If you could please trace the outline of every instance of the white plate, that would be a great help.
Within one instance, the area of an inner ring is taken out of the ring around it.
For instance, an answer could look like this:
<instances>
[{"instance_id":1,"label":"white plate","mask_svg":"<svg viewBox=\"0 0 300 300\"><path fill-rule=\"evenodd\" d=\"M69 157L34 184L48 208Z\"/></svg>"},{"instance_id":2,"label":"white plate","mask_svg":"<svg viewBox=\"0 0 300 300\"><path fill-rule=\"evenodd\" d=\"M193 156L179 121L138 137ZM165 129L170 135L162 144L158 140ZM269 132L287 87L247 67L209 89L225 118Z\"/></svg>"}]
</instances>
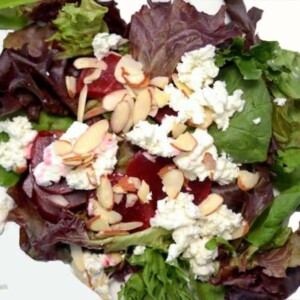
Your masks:
<instances>
[{"instance_id":1,"label":"white plate","mask_svg":"<svg viewBox=\"0 0 300 300\"><path fill-rule=\"evenodd\" d=\"M7 224L5 232L0 238L0 299L7 300L22 300L20 299L41 300L67 299L74 300L99 300L99 297L77 280L72 274L69 267L60 262L51 262L43 263L34 261L27 256L19 249L18 238L18 227L14 224ZM300 0L249 0L245 1L248 7L255 6L264 9L264 16L258 27L258 32L263 40L278 40L282 47L300 52L300 39L297 39L297 28L300 28L300 20L299 16L300 6ZM141 0L134 0L130 4L128 0L117 0L120 6L123 17L129 22L131 14L147 1ZM197 4L198 8L205 10L209 13L215 13L222 1L220 0L193 0L192 2ZM295 214L291 221L291 225L296 228L300 219L299 214ZM289 298L295 300L300 299L300 289L298 292ZM0 32L0 42L3 38L5 32Z\"/></svg>"}]
</instances>

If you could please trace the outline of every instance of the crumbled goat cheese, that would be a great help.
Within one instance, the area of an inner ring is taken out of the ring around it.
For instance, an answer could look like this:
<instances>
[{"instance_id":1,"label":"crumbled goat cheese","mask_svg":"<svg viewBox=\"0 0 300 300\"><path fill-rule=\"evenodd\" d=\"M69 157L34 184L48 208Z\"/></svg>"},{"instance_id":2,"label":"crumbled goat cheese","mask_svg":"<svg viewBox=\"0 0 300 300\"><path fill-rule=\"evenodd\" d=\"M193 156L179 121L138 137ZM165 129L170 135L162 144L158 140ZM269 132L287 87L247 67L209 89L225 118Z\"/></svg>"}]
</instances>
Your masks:
<instances>
[{"instance_id":1,"label":"crumbled goat cheese","mask_svg":"<svg viewBox=\"0 0 300 300\"><path fill-rule=\"evenodd\" d=\"M143 255L146 249L146 247L144 246L136 246L134 249L133 254L136 255Z\"/></svg>"},{"instance_id":2,"label":"crumbled goat cheese","mask_svg":"<svg viewBox=\"0 0 300 300\"><path fill-rule=\"evenodd\" d=\"M229 127L229 119L237 112L241 112L244 107L245 101L241 99L243 92L240 90L235 90L232 95L228 95L225 82L216 81L212 87L207 87L198 90L187 97L183 93L183 92L176 88L171 84L167 85L164 90L170 97L168 105L178 113L177 122L185 122L190 119L194 124L199 125L203 124L205 120L205 108L209 108L213 113L212 117L218 128L224 131Z\"/></svg>"},{"instance_id":3,"label":"crumbled goat cheese","mask_svg":"<svg viewBox=\"0 0 300 300\"><path fill-rule=\"evenodd\" d=\"M192 271L195 275L196 278L202 281L208 281L210 276L215 272L217 268L217 264L215 260L218 254L218 250L216 249L212 250L208 250L205 246L210 239L211 238L197 238L199 239L194 239L190 241L188 248L184 251L183 257L188 258L190 262L190 266Z\"/></svg>"},{"instance_id":4,"label":"crumbled goat cheese","mask_svg":"<svg viewBox=\"0 0 300 300\"><path fill-rule=\"evenodd\" d=\"M146 121L141 121L136 124L132 130L125 135L127 139L133 144L138 146L149 152L149 154L154 155L165 157L172 157L179 154L181 152L170 144L172 139L168 137L169 132L171 131L175 122L176 118L171 116L166 116L163 120L161 125L151 124Z\"/></svg>"},{"instance_id":5,"label":"crumbled goat cheese","mask_svg":"<svg viewBox=\"0 0 300 300\"><path fill-rule=\"evenodd\" d=\"M255 125L257 125L261 123L261 118L257 118L252 120Z\"/></svg>"},{"instance_id":6,"label":"crumbled goat cheese","mask_svg":"<svg viewBox=\"0 0 300 300\"><path fill-rule=\"evenodd\" d=\"M286 103L287 99L285 98L276 98L272 101L279 106L284 106Z\"/></svg>"},{"instance_id":7,"label":"crumbled goat cheese","mask_svg":"<svg viewBox=\"0 0 300 300\"><path fill-rule=\"evenodd\" d=\"M101 175L106 175L112 173L117 162L116 156L118 148L116 136L112 134L112 137L105 136L101 144L93 151L96 157L95 161L92 163L91 167L81 167L73 168L64 164L61 156L56 155L54 148L54 142L44 149L43 158L43 162L37 165L34 171L35 179L38 185L47 186L60 181L61 177L65 177L68 184L71 188L86 190L95 189L94 185L90 182L88 174L92 169L95 174L95 180L100 180ZM74 144L81 135L89 128L88 125L78 122L74 122L64 135L62 135L61 140L69 141L70 143ZM96 181L98 185L100 182Z\"/></svg>"},{"instance_id":8,"label":"crumbled goat cheese","mask_svg":"<svg viewBox=\"0 0 300 300\"><path fill-rule=\"evenodd\" d=\"M8 194L7 196L6 190L4 187L0 187L0 234L2 234L4 230L6 219L8 215L9 211L13 209L15 205L13 200Z\"/></svg>"},{"instance_id":9,"label":"crumbled goat cheese","mask_svg":"<svg viewBox=\"0 0 300 300\"><path fill-rule=\"evenodd\" d=\"M179 112L176 119L178 123L181 122L183 123L189 120L198 125L203 123L205 119L205 113L204 109L200 104L197 98L193 97L188 98L183 94L181 90L177 89L173 84L170 84L165 87L164 92L171 96L168 104L174 111Z\"/></svg>"},{"instance_id":10,"label":"crumbled goat cheese","mask_svg":"<svg viewBox=\"0 0 300 300\"><path fill-rule=\"evenodd\" d=\"M218 74L219 70L215 64L214 57L215 59L215 47L212 45L208 45L202 48L185 53L181 58L182 62L177 65L178 77L181 82L186 84L190 88L195 91L211 84L213 80Z\"/></svg>"},{"instance_id":11,"label":"crumbled goat cheese","mask_svg":"<svg viewBox=\"0 0 300 300\"><path fill-rule=\"evenodd\" d=\"M94 291L104 300L112 300L110 293L109 284L109 279L104 270L105 268L116 265L116 262L109 255L92 253L86 250L83 255L84 259L84 264L86 272L84 273L83 277L87 285L91 286Z\"/></svg>"},{"instance_id":12,"label":"crumbled goat cheese","mask_svg":"<svg viewBox=\"0 0 300 300\"><path fill-rule=\"evenodd\" d=\"M232 238L232 233L241 225L242 219L241 214L237 214L228 209L226 205L223 205L213 213L207 216L203 216L200 212L198 208L193 202L194 196L187 193L181 193L174 199L166 198L158 201L155 215L150 221L151 227L162 227L168 230L173 230L172 237L175 243L171 244L168 251L167 261L171 262L181 254L185 257L190 259L191 268L196 278L204 281L208 280L209 276L215 272L216 268L216 264L214 260L217 254L217 250L209 250L205 248L205 243L212 238L218 236L228 239Z\"/></svg>"},{"instance_id":13,"label":"crumbled goat cheese","mask_svg":"<svg viewBox=\"0 0 300 300\"><path fill-rule=\"evenodd\" d=\"M213 118L218 128L224 131L228 128L229 124L229 119L237 112L241 112L244 107L245 101L241 99L242 94L243 94L242 90L235 90L232 95L228 95L225 82L220 81L216 81L212 87L206 87L201 91L202 95L200 98L200 104L209 108L214 112Z\"/></svg>"},{"instance_id":14,"label":"crumbled goat cheese","mask_svg":"<svg viewBox=\"0 0 300 300\"><path fill-rule=\"evenodd\" d=\"M96 56L99 60L100 59L106 55L110 50L110 49L115 50L116 50L122 45L127 42L127 40L122 38L121 36L113 33L114 34L108 34L110 33L102 32L104 33L99 33L95 36L93 40L92 45L94 52L95 58Z\"/></svg>"},{"instance_id":15,"label":"crumbled goat cheese","mask_svg":"<svg viewBox=\"0 0 300 300\"><path fill-rule=\"evenodd\" d=\"M174 162L184 173L187 178L191 180L196 180L197 178L201 181L204 181L208 176L212 180L217 182L223 185L232 182L238 175L238 165L233 163L224 153L219 158L218 156L216 147L214 145L214 141L212 136L206 131L198 128L192 135L197 140L197 145L193 151L189 152L183 152L174 158ZM212 159L215 160L215 168L208 168L205 164L204 159L207 154L211 155Z\"/></svg>"},{"instance_id":16,"label":"crumbled goat cheese","mask_svg":"<svg viewBox=\"0 0 300 300\"><path fill-rule=\"evenodd\" d=\"M216 159L216 164L214 169L212 173L211 174L211 180L218 182L221 185L225 185L231 182L232 182L238 177L238 173L239 169L238 165L232 162L232 160L226 153L222 153L221 156Z\"/></svg>"},{"instance_id":17,"label":"crumbled goat cheese","mask_svg":"<svg viewBox=\"0 0 300 300\"><path fill-rule=\"evenodd\" d=\"M12 170L16 172L23 171L27 168L27 163L26 158L29 158L29 151L33 141L37 135L37 131L32 130L32 126L27 117L18 116L11 120L7 120L0 122L0 132L4 132L9 136L9 140L6 142L0 142L0 164L5 170L10 171Z\"/></svg>"}]
</instances>

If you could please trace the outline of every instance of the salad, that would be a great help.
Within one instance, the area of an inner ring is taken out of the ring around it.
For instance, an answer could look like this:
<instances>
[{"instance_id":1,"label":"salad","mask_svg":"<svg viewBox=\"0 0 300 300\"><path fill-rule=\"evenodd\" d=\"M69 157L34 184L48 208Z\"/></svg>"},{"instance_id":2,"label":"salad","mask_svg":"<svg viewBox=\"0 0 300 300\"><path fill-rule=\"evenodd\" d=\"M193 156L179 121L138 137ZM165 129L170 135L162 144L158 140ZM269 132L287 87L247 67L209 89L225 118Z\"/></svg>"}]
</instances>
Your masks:
<instances>
[{"instance_id":1,"label":"salad","mask_svg":"<svg viewBox=\"0 0 300 300\"><path fill-rule=\"evenodd\" d=\"M44 261L59 260L71 264L77 277L104 299L113 299L108 287L113 280L121 283L118 299L285 299L300 286L299 230L293 232L286 222L300 205L300 154L298 137L300 88L299 81L300 57L298 53L281 48L277 41L263 41L255 33L257 23L263 15L259 8L246 9L243 2L227 0L216 14L208 15L182 0L171 2L150 1L133 15L129 25L123 20L114 1L19 1L0 3L1 27L17 29L5 39L0 61L0 231L4 228L5 219L20 224L20 246L32 259ZM231 20L225 23L225 12Z\"/></svg>"}]
</instances>

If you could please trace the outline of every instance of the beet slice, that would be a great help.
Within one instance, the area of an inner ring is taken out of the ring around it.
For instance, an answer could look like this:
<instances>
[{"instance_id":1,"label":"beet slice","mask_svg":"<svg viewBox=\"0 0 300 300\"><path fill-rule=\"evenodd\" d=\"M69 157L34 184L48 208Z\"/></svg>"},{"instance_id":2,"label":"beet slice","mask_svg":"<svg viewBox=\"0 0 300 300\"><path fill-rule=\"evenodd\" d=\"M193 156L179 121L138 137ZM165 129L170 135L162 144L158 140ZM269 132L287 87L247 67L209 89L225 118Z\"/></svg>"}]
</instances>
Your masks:
<instances>
[{"instance_id":1,"label":"beet slice","mask_svg":"<svg viewBox=\"0 0 300 300\"><path fill-rule=\"evenodd\" d=\"M157 174L161 168L170 163L170 160L165 158L154 157L150 159L146 157L144 153L140 151L136 154L131 162L128 167L126 175L129 176L136 177L147 182L149 185L152 192L152 200L147 204L143 204L138 200L133 207L127 208L125 206L127 201L123 200L120 204L114 206L114 210L120 213L123 217L122 222L129 222L138 221L143 222L143 226L137 229L136 231L144 230L150 226L150 220L155 214L156 207L157 201L162 199L166 197L166 193L162 191L162 183L160 178Z\"/></svg>"},{"instance_id":2,"label":"beet slice","mask_svg":"<svg viewBox=\"0 0 300 300\"><path fill-rule=\"evenodd\" d=\"M39 133L35 140L33 144L32 151L32 159L30 163L30 167L33 171L37 165L43 161L43 153L45 148L50 145L53 141L59 137L62 133L61 131L55 131L48 132L44 131ZM75 190L70 187L69 187L65 179L63 178L57 183L53 183L52 185L48 186L40 186L40 188L49 193L54 194L59 194L63 195L71 192Z\"/></svg>"},{"instance_id":3,"label":"beet slice","mask_svg":"<svg viewBox=\"0 0 300 300\"><path fill-rule=\"evenodd\" d=\"M155 117L154 118L158 123L162 123L163 118L167 115L172 116L177 116L178 113L168 106L166 106L162 108L158 110L158 111Z\"/></svg>"},{"instance_id":4,"label":"beet slice","mask_svg":"<svg viewBox=\"0 0 300 300\"><path fill-rule=\"evenodd\" d=\"M189 181L184 189L184 191L194 195L194 204L199 205L211 192L211 188L212 184L210 180L208 179L204 180L206 181L200 182L197 180L193 181Z\"/></svg>"},{"instance_id":5,"label":"beet slice","mask_svg":"<svg viewBox=\"0 0 300 300\"><path fill-rule=\"evenodd\" d=\"M126 174L128 176L137 177L141 180L146 181L149 185L152 192L152 200L147 204L142 204L139 200L133 207L127 208L125 206L127 202L123 199L120 204L114 206L114 210L120 213L123 217L122 222L129 222L138 221L143 222L143 226L137 229L136 232L150 227L150 219L154 216L157 205L157 201L166 197L165 193L162 189L162 181L158 174L159 170L165 166L172 163L173 160L159 157L152 157L143 152L139 151L135 156L129 165ZM195 198L194 203L197 205L205 199L211 191L211 181L208 179L203 182L195 181L188 182L183 191L193 194Z\"/></svg>"},{"instance_id":6,"label":"beet slice","mask_svg":"<svg viewBox=\"0 0 300 300\"><path fill-rule=\"evenodd\" d=\"M88 97L92 98L101 99L106 95L112 92L117 90L124 89L123 85L121 84L115 79L114 72L117 64L122 57L116 54L112 53L103 58L103 60L107 65L107 69L102 72L99 78L88 85ZM84 69L80 74L77 83L77 91L79 94L84 85L83 81L86 76L90 74L94 70L88 69Z\"/></svg>"},{"instance_id":7,"label":"beet slice","mask_svg":"<svg viewBox=\"0 0 300 300\"><path fill-rule=\"evenodd\" d=\"M33 188L32 199L38 211L43 218L48 221L53 223L57 223L61 219L63 212L69 210L73 210L77 209L86 205L86 199L87 199L85 191L75 191L71 193L64 195L63 196L67 204L65 205L61 205L52 201L51 197L55 196L54 194L48 193L37 185L36 183L33 183ZM34 180L32 177L32 181Z\"/></svg>"}]
</instances>

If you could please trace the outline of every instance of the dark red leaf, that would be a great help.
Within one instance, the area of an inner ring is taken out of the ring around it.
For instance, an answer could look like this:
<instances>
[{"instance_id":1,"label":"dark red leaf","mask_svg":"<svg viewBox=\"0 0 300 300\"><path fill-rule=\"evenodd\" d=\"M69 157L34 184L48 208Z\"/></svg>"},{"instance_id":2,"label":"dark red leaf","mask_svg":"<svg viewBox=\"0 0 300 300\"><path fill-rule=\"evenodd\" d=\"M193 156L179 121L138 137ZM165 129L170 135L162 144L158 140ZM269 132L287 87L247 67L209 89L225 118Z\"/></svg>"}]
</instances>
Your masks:
<instances>
[{"instance_id":1,"label":"dark red leaf","mask_svg":"<svg viewBox=\"0 0 300 300\"><path fill-rule=\"evenodd\" d=\"M241 34L241 31L230 24L225 25L225 6L222 6L218 13L212 16L202 12L198 12L195 7L182 0L176 0L172 3L155 3L149 0L150 8L144 5L141 10L133 16L130 29L129 36L133 57L143 63L145 72L153 76L167 76L171 75L183 54L188 51L194 50L209 44L218 45L230 40L233 37Z\"/></svg>"}]
</instances>

